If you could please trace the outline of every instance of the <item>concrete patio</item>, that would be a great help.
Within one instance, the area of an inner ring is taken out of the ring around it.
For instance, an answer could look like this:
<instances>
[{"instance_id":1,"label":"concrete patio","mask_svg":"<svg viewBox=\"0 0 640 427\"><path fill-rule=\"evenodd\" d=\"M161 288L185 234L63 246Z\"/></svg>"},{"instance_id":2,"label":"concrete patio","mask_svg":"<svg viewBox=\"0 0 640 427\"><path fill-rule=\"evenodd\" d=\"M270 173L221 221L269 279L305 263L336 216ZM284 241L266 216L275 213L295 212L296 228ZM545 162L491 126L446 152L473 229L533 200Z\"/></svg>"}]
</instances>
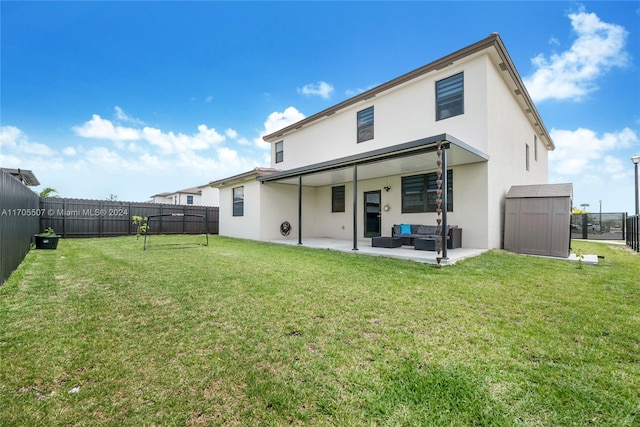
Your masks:
<instances>
[{"instance_id":1,"label":"concrete patio","mask_svg":"<svg viewBox=\"0 0 640 427\"><path fill-rule=\"evenodd\" d=\"M404 259L431 264L437 264L436 258L438 254L434 251L415 250L412 246L404 246L397 248L390 248L372 247L370 239L359 240L357 246L359 250L353 250L353 241L329 238L303 238L302 242L302 246L306 247L331 250L354 253ZM441 265L451 265L463 259L479 255L487 251L486 249L459 248L457 249L449 249L447 252L448 259L441 259ZM297 236L269 241L272 243L294 245L298 245Z\"/></svg>"},{"instance_id":2,"label":"concrete patio","mask_svg":"<svg viewBox=\"0 0 640 427\"><path fill-rule=\"evenodd\" d=\"M432 251L415 250L412 246L404 246L396 248L391 248L371 247L371 239L366 239L358 240L358 250L353 250L353 241L330 238L315 238L304 238L301 246L312 248L332 250L353 253L404 259L430 264L437 264L436 258L437 256L436 252ZM447 249L447 259L442 259L440 265L452 265L461 260L479 255L488 251L487 249L465 248ZM585 254L581 258L572 252L568 258L544 257L549 259L563 260L573 262L579 262L590 265L598 265L598 259L597 255ZM271 240L270 243L293 245L298 246L298 242L297 237L288 237L281 239Z\"/></svg>"}]
</instances>

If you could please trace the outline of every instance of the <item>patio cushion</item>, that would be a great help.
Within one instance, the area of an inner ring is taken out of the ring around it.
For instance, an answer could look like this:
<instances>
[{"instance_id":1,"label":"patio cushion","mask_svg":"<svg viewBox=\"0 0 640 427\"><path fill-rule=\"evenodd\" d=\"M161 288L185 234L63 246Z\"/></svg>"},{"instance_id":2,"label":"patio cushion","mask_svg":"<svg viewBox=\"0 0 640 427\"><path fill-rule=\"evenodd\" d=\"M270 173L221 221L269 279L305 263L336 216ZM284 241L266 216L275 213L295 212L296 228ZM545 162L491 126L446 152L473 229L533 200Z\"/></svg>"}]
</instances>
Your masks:
<instances>
[{"instance_id":1,"label":"patio cushion","mask_svg":"<svg viewBox=\"0 0 640 427\"><path fill-rule=\"evenodd\" d=\"M434 235L436 234L437 226L429 225L418 225L417 230L415 234L426 235Z\"/></svg>"},{"instance_id":2,"label":"patio cushion","mask_svg":"<svg viewBox=\"0 0 640 427\"><path fill-rule=\"evenodd\" d=\"M411 225L409 224L400 224L400 234L403 235L407 235L412 234L411 229Z\"/></svg>"}]
</instances>

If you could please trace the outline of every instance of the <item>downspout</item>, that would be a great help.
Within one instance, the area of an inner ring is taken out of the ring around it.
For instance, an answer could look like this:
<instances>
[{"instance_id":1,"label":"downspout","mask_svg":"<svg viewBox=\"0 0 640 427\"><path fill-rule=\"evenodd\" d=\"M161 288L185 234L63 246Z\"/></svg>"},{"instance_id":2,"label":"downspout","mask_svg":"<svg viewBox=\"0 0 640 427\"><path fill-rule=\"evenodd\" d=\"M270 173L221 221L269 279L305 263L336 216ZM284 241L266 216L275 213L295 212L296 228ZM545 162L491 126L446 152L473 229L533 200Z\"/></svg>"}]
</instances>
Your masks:
<instances>
[{"instance_id":1,"label":"downspout","mask_svg":"<svg viewBox=\"0 0 640 427\"><path fill-rule=\"evenodd\" d=\"M443 259L447 260L447 242L446 238L448 233L447 220L447 170L446 149L443 145L443 141L437 141L437 165L440 169L437 169L437 178L436 182L437 186L437 205L436 210L437 220L436 218L438 236L435 243L437 255L436 258L436 268L439 268Z\"/></svg>"},{"instance_id":2,"label":"downspout","mask_svg":"<svg viewBox=\"0 0 640 427\"><path fill-rule=\"evenodd\" d=\"M300 175L298 179L298 234L298 244L302 246L302 175Z\"/></svg>"},{"instance_id":3,"label":"downspout","mask_svg":"<svg viewBox=\"0 0 640 427\"><path fill-rule=\"evenodd\" d=\"M448 202L448 185L447 162L447 154L446 156L447 149L443 147L442 150L442 167L443 193L442 199L443 203L442 220L442 259L448 259L447 252L447 244L448 224L447 220Z\"/></svg>"},{"instance_id":4,"label":"downspout","mask_svg":"<svg viewBox=\"0 0 640 427\"><path fill-rule=\"evenodd\" d=\"M358 234L357 227L357 168L357 164L354 164L353 167L353 250L358 250L357 241Z\"/></svg>"}]
</instances>

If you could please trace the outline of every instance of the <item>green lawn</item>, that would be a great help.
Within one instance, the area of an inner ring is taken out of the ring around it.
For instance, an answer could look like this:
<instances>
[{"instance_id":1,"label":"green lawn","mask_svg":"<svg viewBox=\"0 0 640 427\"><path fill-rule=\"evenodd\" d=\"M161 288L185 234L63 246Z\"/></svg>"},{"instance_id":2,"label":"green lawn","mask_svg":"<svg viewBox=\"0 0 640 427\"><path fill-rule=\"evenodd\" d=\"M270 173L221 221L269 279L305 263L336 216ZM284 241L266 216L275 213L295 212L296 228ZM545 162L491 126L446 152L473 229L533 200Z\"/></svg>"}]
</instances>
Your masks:
<instances>
[{"instance_id":1,"label":"green lawn","mask_svg":"<svg viewBox=\"0 0 640 427\"><path fill-rule=\"evenodd\" d=\"M147 251L135 237L61 240L56 251L32 250L0 292L0 426L85 425L138 426L233 425L446 426L640 426L640 257L621 246L574 241L573 249L605 256L598 267L495 251L442 268L408 261L210 236L209 247L193 245L189 236L156 236Z\"/></svg>"}]
</instances>

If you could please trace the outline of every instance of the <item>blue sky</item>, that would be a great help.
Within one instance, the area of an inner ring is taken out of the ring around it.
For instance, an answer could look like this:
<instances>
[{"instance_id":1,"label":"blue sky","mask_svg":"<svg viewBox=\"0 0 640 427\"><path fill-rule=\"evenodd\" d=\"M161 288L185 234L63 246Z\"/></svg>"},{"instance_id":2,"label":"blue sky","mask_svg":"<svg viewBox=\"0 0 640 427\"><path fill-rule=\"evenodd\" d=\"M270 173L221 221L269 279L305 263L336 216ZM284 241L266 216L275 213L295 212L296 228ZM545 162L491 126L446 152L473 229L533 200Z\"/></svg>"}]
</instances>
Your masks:
<instances>
[{"instance_id":1,"label":"blue sky","mask_svg":"<svg viewBox=\"0 0 640 427\"><path fill-rule=\"evenodd\" d=\"M575 206L590 204L589 210L598 211L601 199L603 211L634 211L633 154L640 153L640 5L639 1L449 2L24 2L1 1L0 6L1 31L0 166L32 169L44 187L55 187L61 196L105 199L113 195L124 201L144 201L154 194L197 186L260 166L269 166L269 148L261 136L437 59L495 33L499 32L557 147L550 155L549 182L573 182Z\"/></svg>"}]
</instances>

